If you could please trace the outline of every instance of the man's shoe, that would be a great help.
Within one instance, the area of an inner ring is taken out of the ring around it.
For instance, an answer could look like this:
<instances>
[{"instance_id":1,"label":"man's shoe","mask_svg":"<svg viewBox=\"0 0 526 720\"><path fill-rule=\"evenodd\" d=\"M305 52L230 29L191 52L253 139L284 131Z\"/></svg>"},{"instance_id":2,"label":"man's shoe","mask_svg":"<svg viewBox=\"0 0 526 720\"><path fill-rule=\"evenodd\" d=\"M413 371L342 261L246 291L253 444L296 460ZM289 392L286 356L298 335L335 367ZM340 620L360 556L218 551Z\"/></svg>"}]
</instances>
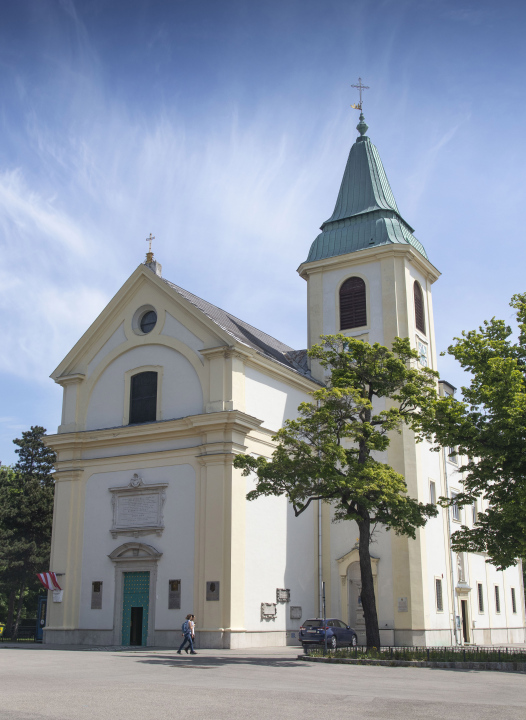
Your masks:
<instances>
[{"instance_id":1,"label":"man's shoe","mask_svg":"<svg viewBox=\"0 0 526 720\"><path fill-rule=\"evenodd\" d=\"M179 650L178 649L177 654L181 654L181 650Z\"/></svg>"},{"instance_id":2,"label":"man's shoe","mask_svg":"<svg viewBox=\"0 0 526 720\"><path fill-rule=\"evenodd\" d=\"M198 654L194 651L191 651L191 654Z\"/></svg>"}]
</instances>

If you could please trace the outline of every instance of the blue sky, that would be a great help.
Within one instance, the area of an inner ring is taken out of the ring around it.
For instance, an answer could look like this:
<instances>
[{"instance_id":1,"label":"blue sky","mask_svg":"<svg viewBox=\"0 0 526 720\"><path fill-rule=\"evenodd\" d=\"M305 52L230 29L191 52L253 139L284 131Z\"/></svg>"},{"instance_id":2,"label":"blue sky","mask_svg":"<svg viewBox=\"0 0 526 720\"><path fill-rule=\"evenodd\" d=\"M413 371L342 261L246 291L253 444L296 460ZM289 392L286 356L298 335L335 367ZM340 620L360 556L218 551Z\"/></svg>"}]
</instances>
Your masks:
<instances>
[{"instance_id":1,"label":"blue sky","mask_svg":"<svg viewBox=\"0 0 526 720\"><path fill-rule=\"evenodd\" d=\"M523 210L526 199L525 149L526 103L524 90L526 3L520 1L406 0L220 0L165 1L139 0L20 0L0 6L0 309L4 333L0 345L0 460L7 464L15 459L11 440L34 423L54 431L60 420L61 389L47 377L144 257L148 233L156 235L154 250L168 278L297 348L306 346L306 284L295 274L322 222L331 215L358 116L349 106L358 99L351 87L360 75L370 87L363 106L371 138L378 148L400 209L443 277L434 285L434 309L438 350L446 348L452 337L492 316L511 318L510 295L526 290ZM441 359L442 376L458 385L463 377L451 359Z\"/></svg>"}]
</instances>

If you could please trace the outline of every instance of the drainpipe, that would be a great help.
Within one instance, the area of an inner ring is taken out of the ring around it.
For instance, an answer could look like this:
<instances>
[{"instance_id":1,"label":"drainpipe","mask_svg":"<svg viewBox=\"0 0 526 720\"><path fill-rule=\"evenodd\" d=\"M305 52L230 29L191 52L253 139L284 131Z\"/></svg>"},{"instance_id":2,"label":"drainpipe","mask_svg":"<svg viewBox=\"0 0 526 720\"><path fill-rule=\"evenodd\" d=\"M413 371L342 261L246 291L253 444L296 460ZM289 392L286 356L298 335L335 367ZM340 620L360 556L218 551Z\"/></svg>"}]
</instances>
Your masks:
<instances>
[{"instance_id":1,"label":"drainpipe","mask_svg":"<svg viewBox=\"0 0 526 720\"><path fill-rule=\"evenodd\" d=\"M455 642L458 646L459 642L457 623L456 619L459 614L457 610L457 599L455 591L454 566L455 568L453 553L451 546L451 518L450 507L446 508L448 521L447 525L448 527L448 545L450 556L450 570L451 588L453 617L453 625ZM443 462L445 483L446 495L449 500L450 495L446 461L447 462L446 448L443 448Z\"/></svg>"},{"instance_id":2,"label":"drainpipe","mask_svg":"<svg viewBox=\"0 0 526 720\"><path fill-rule=\"evenodd\" d=\"M319 612L318 617L322 618L323 608L323 580L322 557L322 501L318 499L318 575L319 597Z\"/></svg>"}]
</instances>

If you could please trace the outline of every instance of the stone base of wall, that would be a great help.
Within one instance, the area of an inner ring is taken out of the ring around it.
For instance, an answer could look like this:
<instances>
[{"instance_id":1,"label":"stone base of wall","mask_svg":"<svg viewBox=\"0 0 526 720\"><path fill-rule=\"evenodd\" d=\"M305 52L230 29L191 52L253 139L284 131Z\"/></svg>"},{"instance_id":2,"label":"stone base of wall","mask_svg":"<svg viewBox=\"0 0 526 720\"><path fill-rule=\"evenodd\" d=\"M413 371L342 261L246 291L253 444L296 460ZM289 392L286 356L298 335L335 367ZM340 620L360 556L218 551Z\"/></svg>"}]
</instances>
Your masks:
<instances>
[{"instance_id":1,"label":"stone base of wall","mask_svg":"<svg viewBox=\"0 0 526 720\"><path fill-rule=\"evenodd\" d=\"M196 629L195 647L205 649L238 649L260 647L299 646L298 631L231 632L217 631L207 631ZM62 629L44 629L43 644L67 645L102 646L115 646L114 634L113 630L91 630L85 629L63 630ZM182 641L182 635L180 630L156 630L148 645L157 647L178 648Z\"/></svg>"}]
</instances>

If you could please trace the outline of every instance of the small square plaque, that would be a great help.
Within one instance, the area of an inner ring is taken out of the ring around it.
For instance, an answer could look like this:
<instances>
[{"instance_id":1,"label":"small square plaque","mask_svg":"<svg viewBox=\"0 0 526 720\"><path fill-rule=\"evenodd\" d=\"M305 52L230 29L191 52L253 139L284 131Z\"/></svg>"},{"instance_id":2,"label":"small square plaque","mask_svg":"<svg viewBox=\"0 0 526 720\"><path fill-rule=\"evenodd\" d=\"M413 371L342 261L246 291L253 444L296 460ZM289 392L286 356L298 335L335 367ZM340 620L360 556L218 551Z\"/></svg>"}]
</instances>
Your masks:
<instances>
[{"instance_id":1,"label":"small square plaque","mask_svg":"<svg viewBox=\"0 0 526 720\"><path fill-rule=\"evenodd\" d=\"M220 584L219 581L211 581L206 583L206 601L219 601L219 588Z\"/></svg>"},{"instance_id":2,"label":"small square plaque","mask_svg":"<svg viewBox=\"0 0 526 720\"><path fill-rule=\"evenodd\" d=\"M102 609L102 587L103 583L100 581L92 582L91 607L91 609Z\"/></svg>"},{"instance_id":3,"label":"small square plaque","mask_svg":"<svg viewBox=\"0 0 526 720\"><path fill-rule=\"evenodd\" d=\"M261 603L261 614L262 618L276 618L277 614L277 607L276 603Z\"/></svg>"},{"instance_id":4,"label":"small square plaque","mask_svg":"<svg viewBox=\"0 0 526 720\"><path fill-rule=\"evenodd\" d=\"M300 606L290 606L290 619L293 620L297 620L301 619L302 615L302 607Z\"/></svg>"},{"instance_id":5,"label":"small square plaque","mask_svg":"<svg viewBox=\"0 0 526 720\"><path fill-rule=\"evenodd\" d=\"M181 605L181 580L169 580L169 588L168 609L180 609Z\"/></svg>"},{"instance_id":6,"label":"small square plaque","mask_svg":"<svg viewBox=\"0 0 526 720\"><path fill-rule=\"evenodd\" d=\"M408 612L408 598L406 597L399 597L398 600L398 612Z\"/></svg>"},{"instance_id":7,"label":"small square plaque","mask_svg":"<svg viewBox=\"0 0 526 720\"><path fill-rule=\"evenodd\" d=\"M289 602L290 600L290 589L276 589L276 601L279 602Z\"/></svg>"}]
</instances>

